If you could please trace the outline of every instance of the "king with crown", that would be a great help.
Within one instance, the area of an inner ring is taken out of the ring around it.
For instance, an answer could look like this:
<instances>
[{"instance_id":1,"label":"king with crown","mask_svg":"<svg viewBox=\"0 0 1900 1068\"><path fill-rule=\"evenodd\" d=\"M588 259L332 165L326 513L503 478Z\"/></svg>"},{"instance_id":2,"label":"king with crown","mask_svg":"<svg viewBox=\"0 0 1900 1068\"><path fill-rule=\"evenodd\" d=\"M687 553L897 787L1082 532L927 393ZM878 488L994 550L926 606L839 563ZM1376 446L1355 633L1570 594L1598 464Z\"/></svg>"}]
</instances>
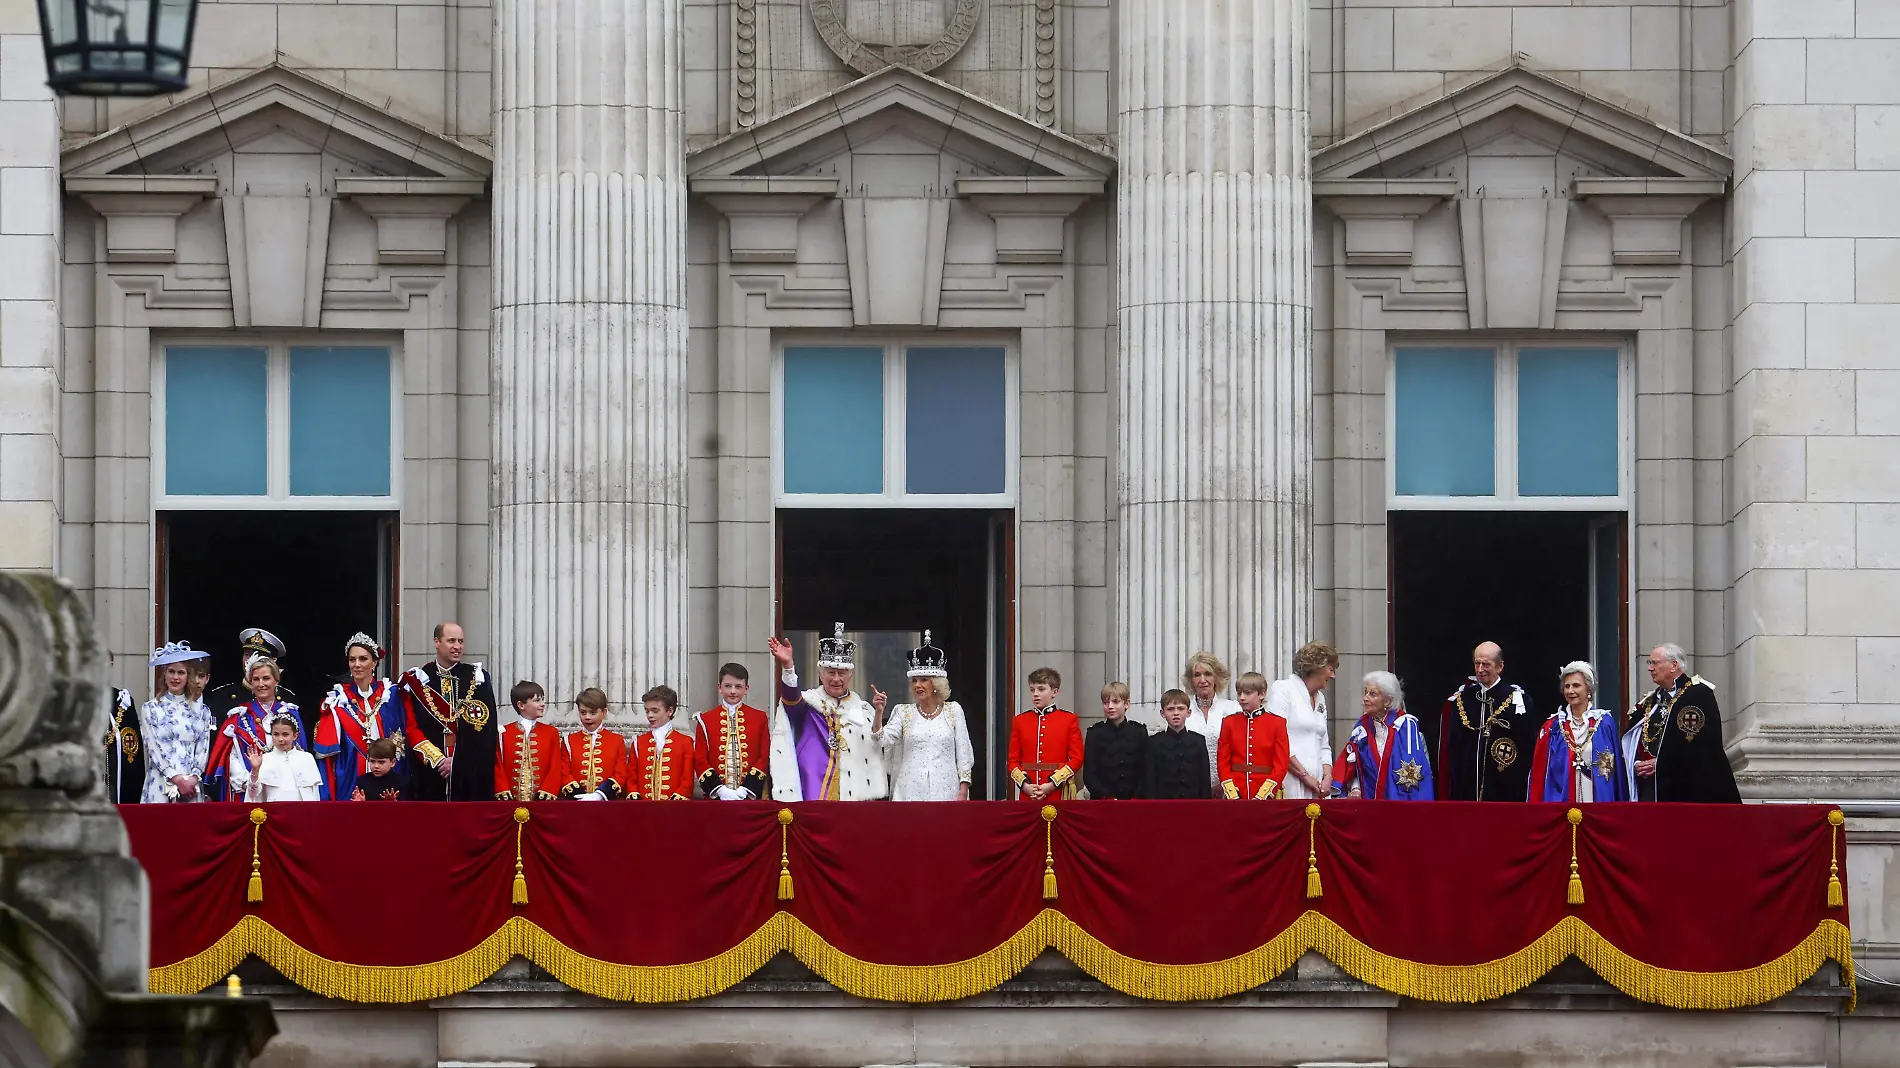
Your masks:
<instances>
[{"instance_id":1,"label":"king with crown","mask_svg":"<svg viewBox=\"0 0 1900 1068\"><path fill-rule=\"evenodd\" d=\"M832 637L820 639L817 663L820 686L800 691L791 645L774 636L767 645L780 670L779 703L771 729L770 778L774 800L877 800L888 796L889 782L876 734L881 725L885 696L873 688L873 702L867 702L851 689L856 643L844 637L844 624L837 623Z\"/></svg>"}]
</instances>

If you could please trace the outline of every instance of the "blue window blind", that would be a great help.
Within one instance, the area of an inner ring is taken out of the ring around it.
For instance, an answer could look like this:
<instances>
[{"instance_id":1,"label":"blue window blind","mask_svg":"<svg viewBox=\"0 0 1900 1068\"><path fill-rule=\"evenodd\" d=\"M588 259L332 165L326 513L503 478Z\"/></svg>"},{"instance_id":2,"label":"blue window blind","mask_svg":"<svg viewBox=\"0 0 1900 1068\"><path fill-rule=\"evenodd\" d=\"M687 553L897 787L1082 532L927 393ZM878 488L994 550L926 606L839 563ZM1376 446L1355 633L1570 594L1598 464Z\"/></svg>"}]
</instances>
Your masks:
<instances>
[{"instance_id":1,"label":"blue window blind","mask_svg":"<svg viewBox=\"0 0 1900 1068\"><path fill-rule=\"evenodd\" d=\"M912 494L1001 493L1006 489L1006 387L1003 349L997 348L909 348L906 366L906 490Z\"/></svg>"},{"instance_id":2,"label":"blue window blind","mask_svg":"<svg viewBox=\"0 0 1900 1068\"><path fill-rule=\"evenodd\" d=\"M1492 349L1402 348L1395 352L1395 486L1398 496L1487 496L1495 494L1495 443L1496 439L1495 356Z\"/></svg>"},{"instance_id":3,"label":"blue window blind","mask_svg":"<svg viewBox=\"0 0 1900 1068\"><path fill-rule=\"evenodd\" d=\"M267 350L248 347L168 347L165 353L165 493L172 495L264 496L268 491L267 407Z\"/></svg>"},{"instance_id":4,"label":"blue window blind","mask_svg":"<svg viewBox=\"0 0 1900 1068\"><path fill-rule=\"evenodd\" d=\"M1619 488L1618 352L1614 349L1578 348L1574 349L1523 349L1518 358L1518 491L1521 496L1615 496Z\"/></svg>"},{"instance_id":5,"label":"blue window blind","mask_svg":"<svg viewBox=\"0 0 1900 1068\"><path fill-rule=\"evenodd\" d=\"M293 496L387 496L391 491L391 388L389 351L381 347L293 347L289 352L290 398L289 492Z\"/></svg>"},{"instance_id":6,"label":"blue window blind","mask_svg":"<svg viewBox=\"0 0 1900 1068\"><path fill-rule=\"evenodd\" d=\"M883 492L883 349L879 347L796 347L785 350L783 388L784 489L788 493L833 494L878 494Z\"/></svg>"}]
</instances>

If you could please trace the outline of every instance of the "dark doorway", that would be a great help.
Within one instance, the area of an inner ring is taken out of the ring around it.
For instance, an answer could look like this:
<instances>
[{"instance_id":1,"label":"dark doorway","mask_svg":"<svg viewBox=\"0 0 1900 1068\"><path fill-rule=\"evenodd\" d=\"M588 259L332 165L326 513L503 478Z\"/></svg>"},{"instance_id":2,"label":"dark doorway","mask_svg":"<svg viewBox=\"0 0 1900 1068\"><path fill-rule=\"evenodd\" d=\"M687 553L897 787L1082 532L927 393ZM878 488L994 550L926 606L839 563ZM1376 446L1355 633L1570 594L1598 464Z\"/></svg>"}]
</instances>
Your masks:
<instances>
[{"instance_id":1,"label":"dark doorway","mask_svg":"<svg viewBox=\"0 0 1900 1068\"><path fill-rule=\"evenodd\" d=\"M1004 650L1013 648L1013 587L1005 581L1013 566L1012 513L983 510L889 510L785 509L777 512L779 570L778 631L831 633L833 622L843 621L851 632L900 632L909 635L931 629L934 643L946 651L953 698L963 707L978 761L971 797L994 796L994 761L986 759L1000 734L992 726L1006 700L1009 667ZM892 704L909 701L907 689L891 693Z\"/></svg>"},{"instance_id":2,"label":"dark doorway","mask_svg":"<svg viewBox=\"0 0 1900 1068\"><path fill-rule=\"evenodd\" d=\"M1523 687L1540 719L1560 707L1558 668L1574 659L1590 660L1599 673L1598 705L1620 711L1625 706L1622 664L1626 661L1627 589L1622 516L1587 513L1397 511L1389 513L1391 662L1435 750L1443 702L1470 674L1471 651L1480 641L1497 641L1505 652L1505 679Z\"/></svg>"},{"instance_id":3,"label":"dark doorway","mask_svg":"<svg viewBox=\"0 0 1900 1068\"><path fill-rule=\"evenodd\" d=\"M285 643L284 680L309 718L331 684L345 676L343 643L358 630L370 632L387 647L393 647L396 597L396 520L392 514L373 512L208 511L159 513L159 640L183 640L211 653L212 685L232 681L239 676L238 633L253 625L273 632Z\"/></svg>"}]
</instances>

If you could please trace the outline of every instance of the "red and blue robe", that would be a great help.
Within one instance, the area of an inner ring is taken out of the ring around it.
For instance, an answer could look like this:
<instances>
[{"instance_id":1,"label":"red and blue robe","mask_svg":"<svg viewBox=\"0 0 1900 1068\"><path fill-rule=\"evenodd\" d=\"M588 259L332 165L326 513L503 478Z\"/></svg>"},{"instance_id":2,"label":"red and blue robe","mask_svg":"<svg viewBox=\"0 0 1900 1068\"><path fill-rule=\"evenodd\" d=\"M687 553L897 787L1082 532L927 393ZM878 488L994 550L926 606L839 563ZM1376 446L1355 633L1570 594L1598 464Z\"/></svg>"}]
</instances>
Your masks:
<instances>
[{"instance_id":1,"label":"red and blue robe","mask_svg":"<svg viewBox=\"0 0 1900 1068\"><path fill-rule=\"evenodd\" d=\"M1578 735L1588 739L1588 752L1585 760L1579 761L1566 728L1569 713L1566 709L1549 717L1541 729L1533 754L1527 799L1531 801L1574 803L1580 801L1628 801L1622 748L1615 715L1607 710L1591 708ZM1579 798L1579 779L1590 783L1590 797Z\"/></svg>"},{"instance_id":2,"label":"red and blue robe","mask_svg":"<svg viewBox=\"0 0 1900 1068\"><path fill-rule=\"evenodd\" d=\"M315 744L313 751L331 798L350 800L358 778L368 773L366 750L371 742L380 738L391 738L399 752L397 768L404 769L405 729L404 709L395 686L385 679L377 679L366 693L352 682L335 685L324 701L315 728Z\"/></svg>"},{"instance_id":3,"label":"red and blue robe","mask_svg":"<svg viewBox=\"0 0 1900 1068\"><path fill-rule=\"evenodd\" d=\"M206 798L213 800L242 800L233 796L230 787L230 768L232 758L243 759L243 753L251 746L268 752L272 747L268 725L272 715L287 714L299 724L295 748L308 749L301 725L301 719L297 705L275 700L268 708L253 700L230 710L212 740L201 785L206 791Z\"/></svg>"},{"instance_id":4,"label":"red and blue robe","mask_svg":"<svg viewBox=\"0 0 1900 1068\"><path fill-rule=\"evenodd\" d=\"M1384 716L1387 731L1384 747L1377 746L1373 718L1369 715L1362 716L1350 734L1347 745L1335 773L1335 785L1342 796L1357 784L1363 799L1416 800L1433 800L1435 795L1432 766L1429 750L1416 716L1402 710L1390 710Z\"/></svg>"}]
</instances>

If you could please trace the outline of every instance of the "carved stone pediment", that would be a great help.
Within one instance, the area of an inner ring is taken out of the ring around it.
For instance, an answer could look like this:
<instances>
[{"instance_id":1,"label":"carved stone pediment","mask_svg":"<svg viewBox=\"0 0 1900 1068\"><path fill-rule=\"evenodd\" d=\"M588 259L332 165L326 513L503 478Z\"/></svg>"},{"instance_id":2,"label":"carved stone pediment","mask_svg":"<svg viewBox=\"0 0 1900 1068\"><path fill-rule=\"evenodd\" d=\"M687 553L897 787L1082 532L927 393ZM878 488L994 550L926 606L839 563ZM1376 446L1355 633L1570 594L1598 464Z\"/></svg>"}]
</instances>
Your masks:
<instances>
[{"instance_id":1,"label":"carved stone pediment","mask_svg":"<svg viewBox=\"0 0 1900 1068\"><path fill-rule=\"evenodd\" d=\"M1315 195L1345 224L1345 263L1351 267L1411 269L1420 231L1454 235L1471 329L1554 329L1570 233L1576 226L1594 230L1610 255L1583 263L1584 270L1675 266L1684 259L1683 223L1696 207L1724 190L1733 162L1720 151L1530 69L1512 66L1324 149L1313 160Z\"/></svg>"},{"instance_id":2,"label":"carved stone pediment","mask_svg":"<svg viewBox=\"0 0 1900 1068\"><path fill-rule=\"evenodd\" d=\"M905 68L889 67L762 123L719 140L688 156L689 180L746 176L837 178L844 195L951 195L956 181L963 178L1016 177L1107 178L1114 173L1114 157L941 81Z\"/></svg>"},{"instance_id":3,"label":"carved stone pediment","mask_svg":"<svg viewBox=\"0 0 1900 1068\"><path fill-rule=\"evenodd\" d=\"M487 178L491 167L486 147L451 140L295 70L273 65L176 101L132 123L68 147L62 153L62 174L68 177L131 174L217 174L232 192L242 194L248 177L242 168L221 161L230 156L293 156L320 153L332 160L325 173L311 172L318 187L337 177L429 177L479 181ZM312 188L309 193L329 192L328 188Z\"/></svg>"},{"instance_id":4,"label":"carved stone pediment","mask_svg":"<svg viewBox=\"0 0 1900 1068\"><path fill-rule=\"evenodd\" d=\"M1721 151L1526 67L1515 66L1485 77L1319 151L1313 158L1313 179L1406 178L1455 178L1467 183L1467 196L1494 183L1516 194L1543 177L1532 167L1471 171L1459 162L1473 158L1517 159L1562 158L1572 170L1538 183L1542 195L1558 196L1578 177L1675 177L1722 180L1732 172L1732 159Z\"/></svg>"},{"instance_id":5,"label":"carved stone pediment","mask_svg":"<svg viewBox=\"0 0 1900 1068\"><path fill-rule=\"evenodd\" d=\"M937 326L949 265L953 288L988 270L996 293L1010 293L1009 269L1044 278L1060 275L1069 253L1068 219L1084 202L1103 193L1115 166L1112 157L915 71L892 67L691 155L687 167L691 191L725 218L726 257L748 277L801 293L808 302L847 299L855 326Z\"/></svg>"},{"instance_id":6,"label":"carved stone pediment","mask_svg":"<svg viewBox=\"0 0 1900 1068\"><path fill-rule=\"evenodd\" d=\"M187 264L198 273L221 268L228 280L233 322L238 327L316 327L321 319L333 224L339 212L374 230L376 265L439 265L448 260L448 220L485 190L491 163L482 149L446 138L292 69L274 65L177 101L117 130L71 146L61 156L66 191L83 199L105 219L106 261L112 264ZM186 249L185 231L197 235L195 248Z\"/></svg>"}]
</instances>

